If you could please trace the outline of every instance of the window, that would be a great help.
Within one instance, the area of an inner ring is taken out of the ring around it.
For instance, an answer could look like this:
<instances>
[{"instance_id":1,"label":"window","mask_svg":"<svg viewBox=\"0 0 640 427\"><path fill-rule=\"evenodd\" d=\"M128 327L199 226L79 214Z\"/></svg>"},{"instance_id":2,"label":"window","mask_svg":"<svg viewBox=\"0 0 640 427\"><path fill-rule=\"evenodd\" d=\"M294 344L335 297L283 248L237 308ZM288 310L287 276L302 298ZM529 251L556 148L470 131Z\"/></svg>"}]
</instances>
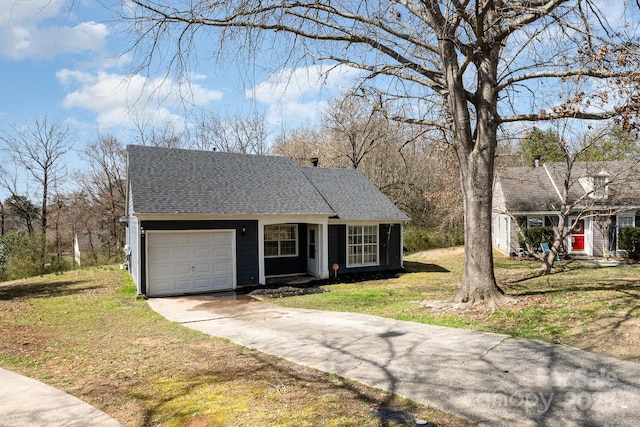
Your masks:
<instances>
[{"instance_id":1,"label":"window","mask_svg":"<svg viewBox=\"0 0 640 427\"><path fill-rule=\"evenodd\" d=\"M378 225L366 225L362 226L347 226L347 246L348 258L347 263L349 267L369 265L376 265L378 262Z\"/></svg>"},{"instance_id":2,"label":"window","mask_svg":"<svg viewBox=\"0 0 640 427\"><path fill-rule=\"evenodd\" d=\"M626 215L624 216L619 216L617 220L619 229L624 228L631 227L635 227L635 217L633 216Z\"/></svg>"},{"instance_id":3,"label":"window","mask_svg":"<svg viewBox=\"0 0 640 427\"><path fill-rule=\"evenodd\" d=\"M593 197L597 198L601 198L607 196L608 184L609 179L608 178L608 174L604 173L601 173L593 177Z\"/></svg>"},{"instance_id":4,"label":"window","mask_svg":"<svg viewBox=\"0 0 640 427\"><path fill-rule=\"evenodd\" d=\"M527 226L528 228L533 227L543 227L544 225L544 218L542 217L534 217L531 216L527 217Z\"/></svg>"},{"instance_id":5,"label":"window","mask_svg":"<svg viewBox=\"0 0 640 427\"><path fill-rule=\"evenodd\" d=\"M297 256L297 246L298 226L295 224L280 224L276 225L266 225L264 228L264 253L265 257L293 256Z\"/></svg>"}]
</instances>

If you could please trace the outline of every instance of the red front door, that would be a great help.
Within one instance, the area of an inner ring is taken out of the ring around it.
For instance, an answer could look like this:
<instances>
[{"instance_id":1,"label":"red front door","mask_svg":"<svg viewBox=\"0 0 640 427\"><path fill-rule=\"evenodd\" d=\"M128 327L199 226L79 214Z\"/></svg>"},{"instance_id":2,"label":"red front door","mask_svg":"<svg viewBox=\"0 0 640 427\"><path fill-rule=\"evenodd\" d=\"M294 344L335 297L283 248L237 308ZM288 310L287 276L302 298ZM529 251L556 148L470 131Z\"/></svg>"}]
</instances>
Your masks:
<instances>
[{"instance_id":1,"label":"red front door","mask_svg":"<svg viewBox=\"0 0 640 427\"><path fill-rule=\"evenodd\" d=\"M585 247L584 221L584 219L579 219L581 220L574 221L571 233L572 239L572 251L584 251Z\"/></svg>"}]
</instances>

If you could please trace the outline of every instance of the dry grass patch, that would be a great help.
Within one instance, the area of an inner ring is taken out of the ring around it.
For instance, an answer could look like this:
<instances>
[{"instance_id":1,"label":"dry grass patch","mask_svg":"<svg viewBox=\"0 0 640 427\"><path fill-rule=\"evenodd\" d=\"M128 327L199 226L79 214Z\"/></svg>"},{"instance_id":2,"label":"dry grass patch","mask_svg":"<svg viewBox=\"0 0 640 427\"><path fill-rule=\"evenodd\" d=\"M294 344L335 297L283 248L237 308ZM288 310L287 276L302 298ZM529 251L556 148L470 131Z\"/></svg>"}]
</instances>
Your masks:
<instances>
[{"instance_id":1,"label":"dry grass patch","mask_svg":"<svg viewBox=\"0 0 640 427\"><path fill-rule=\"evenodd\" d=\"M457 418L342 378L307 368L197 332L165 320L149 309L147 302L135 299L135 290L124 273L115 269L91 269L0 284L0 367L38 379L64 390L101 409L128 426L370 426L382 425L368 411L388 404L410 411L441 426L465 426L465 422Z\"/></svg>"}]
</instances>

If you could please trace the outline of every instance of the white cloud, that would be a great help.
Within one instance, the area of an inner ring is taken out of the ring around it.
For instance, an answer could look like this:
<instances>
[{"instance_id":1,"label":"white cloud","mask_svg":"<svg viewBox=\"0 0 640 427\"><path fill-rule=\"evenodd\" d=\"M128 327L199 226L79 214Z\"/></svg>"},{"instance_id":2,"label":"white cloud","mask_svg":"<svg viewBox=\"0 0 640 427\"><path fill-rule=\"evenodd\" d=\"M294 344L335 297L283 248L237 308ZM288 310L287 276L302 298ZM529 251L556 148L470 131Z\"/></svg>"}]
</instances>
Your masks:
<instances>
[{"instance_id":1,"label":"white cloud","mask_svg":"<svg viewBox=\"0 0 640 427\"><path fill-rule=\"evenodd\" d=\"M64 0L0 0L0 56L16 59L34 58L41 59L50 59L60 54L93 51L99 51L104 47L109 31L105 24L92 21L79 22L74 25L67 24L75 18L69 13L73 7Z\"/></svg>"},{"instance_id":2,"label":"white cloud","mask_svg":"<svg viewBox=\"0 0 640 427\"><path fill-rule=\"evenodd\" d=\"M349 86L358 75L358 71L342 65L330 68L324 68L320 65L283 70L269 75L267 79L245 93L246 97L268 105L267 119L271 124L311 121L317 120L326 104L327 95L334 95L344 88Z\"/></svg>"},{"instance_id":3,"label":"white cloud","mask_svg":"<svg viewBox=\"0 0 640 427\"><path fill-rule=\"evenodd\" d=\"M125 126L132 124L136 120L144 119L147 123L160 123L174 120L180 117L172 112L186 103L193 106L201 106L211 101L222 99L221 92L207 89L197 84L180 84L173 81L160 79L150 80L140 75L127 76L120 74L104 72L93 73L63 69L57 73L58 80L66 87L77 87L65 96L63 103L64 108L78 108L91 111L96 114L96 121L100 127Z\"/></svg>"}]
</instances>

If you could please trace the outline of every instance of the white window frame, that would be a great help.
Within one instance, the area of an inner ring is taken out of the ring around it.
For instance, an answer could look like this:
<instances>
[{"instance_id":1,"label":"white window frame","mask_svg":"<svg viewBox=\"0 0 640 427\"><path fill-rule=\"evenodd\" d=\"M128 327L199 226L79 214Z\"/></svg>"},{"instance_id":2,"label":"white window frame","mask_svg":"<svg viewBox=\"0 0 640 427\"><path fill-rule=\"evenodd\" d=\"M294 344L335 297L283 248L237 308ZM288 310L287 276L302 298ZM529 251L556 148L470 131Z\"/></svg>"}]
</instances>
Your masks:
<instances>
[{"instance_id":1,"label":"white window frame","mask_svg":"<svg viewBox=\"0 0 640 427\"><path fill-rule=\"evenodd\" d=\"M266 258L278 258L293 257L297 257L299 253L299 235L298 224L269 224L264 226L264 239L263 246L265 255L263 256ZM282 254L281 243L285 241L289 242L291 239L284 239L268 240L267 237L268 232L268 228L274 228L276 227L292 227L294 232L295 252L294 254ZM278 242L278 255L266 255L266 246L265 248L267 242Z\"/></svg>"},{"instance_id":2,"label":"white window frame","mask_svg":"<svg viewBox=\"0 0 640 427\"><path fill-rule=\"evenodd\" d=\"M617 221L616 221L618 229L630 227L634 227L636 226L635 221L635 213L620 213L622 214L618 214ZM632 225L621 225L622 220L627 220L630 219L632 223Z\"/></svg>"},{"instance_id":3,"label":"white window frame","mask_svg":"<svg viewBox=\"0 0 640 427\"><path fill-rule=\"evenodd\" d=\"M379 253L380 247L379 224L347 224L346 229L346 256L347 268L371 266L378 266L380 257ZM365 252L365 247L373 245L369 242L365 242L364 236L371 236L374 234L365 234L365 229L371 229L372 227L375 231L375 261L369 262L364 262ZM357 254L360 262L351 262L351 249L356 247L360 247L361 251ZM361 242L350 243L350 236L355 236L357 235L361 236ZM358 233L357 234L351 233L352 229L357 229Z\"/></svg>"},{"instance_id":4,"label":"white window frame","mask_svg":"<svg viewBox=\"0 0 640 427\"><path fill-rule=\"evenodd\" d=\"M600 199L607 199L608 195L609 174L603 171L596 175L592 176L593 190L593 198Z\"/></svg>"},{"instance_id":5,"label":"white window frame","mask_svg":"<svg viewBox=\"0 0 640 427\"><path fill-rule=\"evenodd\" d=\"M619 242L620 230L623 228L634 227L636 226L635 221L636 212L624 212L617 214L616 223L616 250L620 250L619 246ZM622 219L631 219L633 225L627 225L621 226Z\"/></svg>"},{"instance_id":6,"label":"white window frame","mask_svg":"<svg viewBox=\"0 0 640 427\"><path fill-rule=\"evenodd\" d=\"M545 222L545 218L544 216L534 215L530 215L532 216L527 216L527 228L536 227L544 227ZM534 220L541 221L541 225L533 225L531 224L531 220Z\"/></svg>"}]
</instances>

